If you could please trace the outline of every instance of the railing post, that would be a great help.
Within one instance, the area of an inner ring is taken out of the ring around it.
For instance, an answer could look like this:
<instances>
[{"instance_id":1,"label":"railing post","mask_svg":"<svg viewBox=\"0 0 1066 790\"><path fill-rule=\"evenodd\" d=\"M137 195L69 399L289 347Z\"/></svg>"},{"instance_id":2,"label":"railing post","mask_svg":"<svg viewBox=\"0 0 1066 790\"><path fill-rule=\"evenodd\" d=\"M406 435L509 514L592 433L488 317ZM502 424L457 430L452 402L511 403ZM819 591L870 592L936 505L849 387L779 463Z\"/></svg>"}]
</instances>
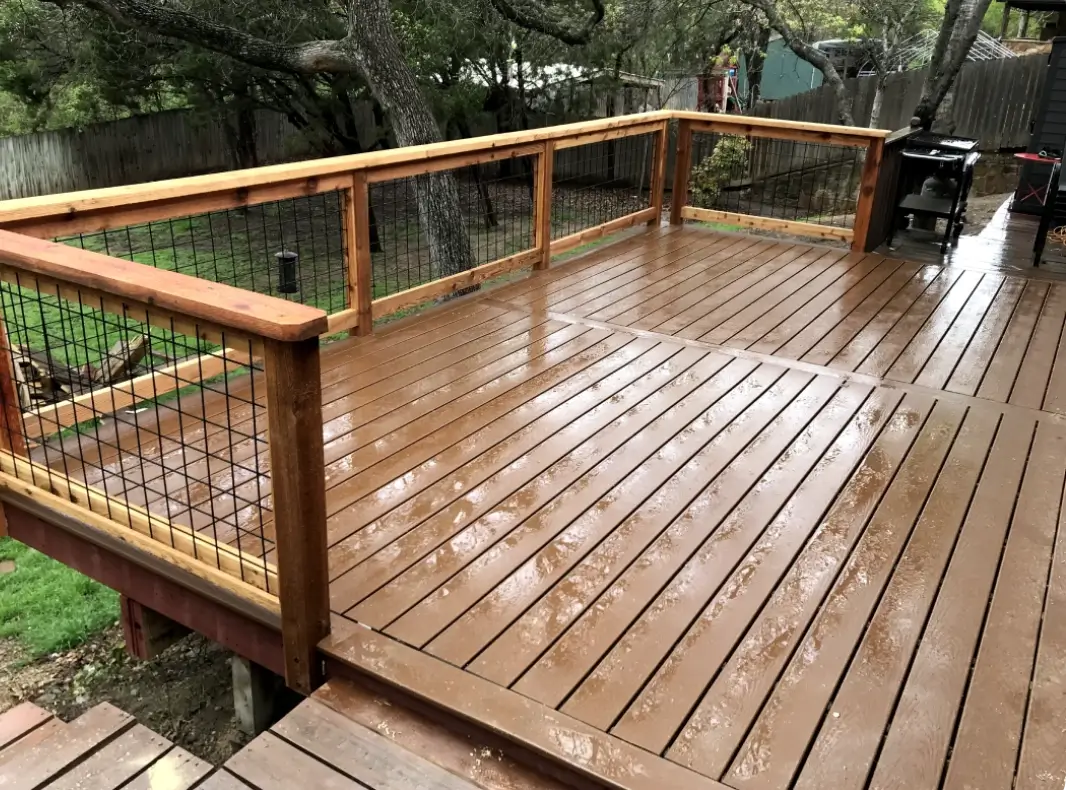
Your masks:
<instances>
[{"instance_id":1,"label":"railing post","mask_svg":"<svg viewBox=\"0 0 1066 790\"><path fill-rule=\"evenodd\" d=\"M324 680L316 646L330 632L323 433L319 344L318 337L296 342L265 341L265 357L271 478L286 681L291 688L308 695Z\"/></svg>"},{"instance_id":2,"label":"railing post","mask_svg":"<svg viewBox=\"0 0 1066 790\"><path fill-rule=\"evenodd\" d=\"M0 407L0 450L6 450L18 455L27 456L27 447L22 422L22 408L18 393L18 386L12 350L10 346L2 314L0 312ZM7 523L2 504L0 504L0 537L7 536Z\"/></svg>"},{"instance_id":3,"label":"railing post","mask_svg":"<svg viewBox=\"0 0 1066 790\"><path fill-rule=\"evenodd\" d=\"M534 220L534 246L541 254L533 267L536 271L549 268L551 257L551 211L554 153L554 142L549 140L544 143L543 151L537 156L536 163Z\"/></svg>"},{"instance_id":4,"label":"railing post","mask_svg":"<svg viewBox=\"0 0 1066 790\"><path fill-rule=\"evenodd\" d=\"M656 227L660 225L665 195L665 186L669 141L669 121L663 121L660 129L657 134L653 158L650 188L651 207L656 209L655 216L647 222L649 227Z\"/></svg>"},{"instance_id":5,"label":"railing post","mask_svg":"<svg viewBox=\"0 0 1066 790\"><path fill-rule=\"evenodd\" d=\"M347 307L358 310L358 324L352 333L361 336L371 334L373 330L372 303L372 266L369 231L369 198L367 177L365 171L355 171L352 177L352 185L345 193L345 248L348 284Z\"/></svg>"},{"instance_id":6,"label":"railing post","mask_svg":"<svg viewBox=\"0 0 1066 790\"><path fill-rule=\"evenodd\" d=\"M868 145L861 178L854 225L851 249L856 252L865 252L877 188L878 178L884 151L884 138L872 138Z\"/></svg>"},{"instance_id":7,"label":"railing post","mask_svg":"<svg viewBox=\"0 0 1066 790\"><path fill-rule=\"evenodd\" d=\"M677 151L671 197L670 225L683 225L682 210L687 202L688 183L691 163L692 126L690 120L680 119L678 125Z\"/></svg>"}]
</instances>

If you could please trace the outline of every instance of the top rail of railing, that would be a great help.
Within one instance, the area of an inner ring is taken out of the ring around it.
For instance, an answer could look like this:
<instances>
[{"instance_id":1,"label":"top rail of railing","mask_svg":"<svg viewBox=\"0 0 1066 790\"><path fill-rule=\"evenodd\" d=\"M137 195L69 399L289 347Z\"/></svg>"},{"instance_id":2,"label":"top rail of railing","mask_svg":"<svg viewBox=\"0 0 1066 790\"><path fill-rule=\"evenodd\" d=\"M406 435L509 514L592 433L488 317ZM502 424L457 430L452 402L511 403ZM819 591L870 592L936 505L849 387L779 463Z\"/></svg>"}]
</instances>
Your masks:
<instances>
[{"instance_id":1,"label":"top rail of railing","mask_svg":"<svg viewBox=\"0 0 1066 790\"><path fill-rule=\"evenodd\" d=\"M658 129L663 122L682 121L719 124L742 133L747 130L784 139L816 139L859 146L887 136L889 131L731 115L664 110L445 142L190 177L0 202L0 228L40 237L52 237L124 226L129 224L295 196L315 194L350 187L353 172L381 171L382 177L397 177L399 166L415 166L402 172L410 174L529 154L520 147L554 142L557 149Z\"/></svg>"}]
</instances>

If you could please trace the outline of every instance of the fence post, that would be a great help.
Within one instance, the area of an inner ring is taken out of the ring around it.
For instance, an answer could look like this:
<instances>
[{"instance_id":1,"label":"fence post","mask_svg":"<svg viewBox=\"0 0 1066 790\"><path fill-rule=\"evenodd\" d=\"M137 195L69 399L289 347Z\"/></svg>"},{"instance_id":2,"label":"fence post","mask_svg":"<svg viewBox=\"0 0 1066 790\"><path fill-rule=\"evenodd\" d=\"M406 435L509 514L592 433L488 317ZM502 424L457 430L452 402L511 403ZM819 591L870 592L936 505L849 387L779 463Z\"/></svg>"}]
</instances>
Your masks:
<instances>
[{"instance_id":1,"label":"fence post","mask_svg":"<svg viewBox=\"0 0 1066 790\"><path fill-rule=\"evenodd\" d=\"M876 193L877 182L884 151L884 138L870 139L867 150L861 178L855 218L853 228L852 251L859 252L866 252L866 245Z\"/></svg>"},{"instance_id":2,"label":"fence post","mask_svg":"<svg viewBox=\"0 0 1066 790\"><path fill-rule=\"evenodd\" d=\"M322 665L317 656L317 643L330 633L323 433L319 344L318 337L296 342L265 341L265 357L271 478L286 684L306 696L323 681Z\"/></svg>"},{"instance_id":3,"label":"fence post","mask_svg":"<svg viewBox=\"0 0 1066 790\"><path fill-rule=\"evenodd\" d=\"M544 144L544 150L537 156L536 166L534 220L534 236L535 248L540 252L540 256L534 264L534 270L543 270L549 268L551 257L551 212L554 157L554 142L548 139Z\"/></svg>"},{"instance_id":4,"label":"fence post","mask_svg":"<svg viewBox=\"0 0 1066 790\"><path fill-rule=\"evenodd\" d=\"M355 171L352 177L352 185L345 193L345 249L347 269L347 305L349 309L357 309L358 324L353 333L360 336L371 334L373 330L372 303L372 265L369 232L369 203L368 184L365 171Z\"/></svg>"},{"instance_id":5,"label":"fence post","mask_svg":"<svg viewBox=\"0 0 1066 790\"><path fill-rule=\"evenodd\" d=\"M0 449L24 456L28 454L22 423L22 408L18 393L18 384L14 367L15 363L1 312L0 313L0 406ZM0 506L0 537L7 536L7 523L2 503Z\"/></svg>"},{"instance_id":6,"label":"fence post","mask_svg":"<svg viewBox=\"0 0 1066 790\"><path fill-rule=\"evenodd\" d=\"M664 204L665 183L669 141L669 121L663 121L657 136L653 159L651 185L651 207L656 209L655 216L647 222L649 227L657 227L661 222L661 217Z\"/></svg>"},{"instance_id":7,"label":"fence post","mask_svg":"<svg viewBox=\"0 0 1066 790\"><path fill-rule=\"evenodd\" d=\"M690 121L681 118L678 125L677 151L671 198L670 225L683 225L682 210L687 202L688 183L691 164L692 125Z\"/></svg>"}]
</instances>

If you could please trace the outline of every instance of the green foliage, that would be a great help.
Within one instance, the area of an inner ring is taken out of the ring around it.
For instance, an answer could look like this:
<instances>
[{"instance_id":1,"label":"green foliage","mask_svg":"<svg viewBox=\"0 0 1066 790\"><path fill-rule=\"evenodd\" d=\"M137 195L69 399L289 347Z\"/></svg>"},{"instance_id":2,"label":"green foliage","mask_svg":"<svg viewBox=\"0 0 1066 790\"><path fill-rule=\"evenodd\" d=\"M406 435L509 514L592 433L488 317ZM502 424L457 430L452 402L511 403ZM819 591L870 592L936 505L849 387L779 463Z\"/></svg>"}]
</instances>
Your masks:
<instances>
[{"instance_id":1,"label":"green foliage","mask_svg":"<svg viewBox=\"0 0 1066 790\"><path fill-rule=\"evenodd\" d=\"M48 557L10 538L0 538L0 562L14 562L14 572L0 574L0 638L14 638L28 650L31 658L73 647L116 622L118 615L118 597L115 592Z\"/></svg>"},{"instance_id":2,"label":"green foliage","mask_svg":"<svg viewBox=\"0 0 1066 790\"><path fill-rule=\"evenodd\" d=\"M751 144L744 136L726 135L720 138L711 154L705 157L692 171L690 186L690 190L694 204L703 207L713 207L725 186L746 170Z\"/></svg>"}]
</instances>

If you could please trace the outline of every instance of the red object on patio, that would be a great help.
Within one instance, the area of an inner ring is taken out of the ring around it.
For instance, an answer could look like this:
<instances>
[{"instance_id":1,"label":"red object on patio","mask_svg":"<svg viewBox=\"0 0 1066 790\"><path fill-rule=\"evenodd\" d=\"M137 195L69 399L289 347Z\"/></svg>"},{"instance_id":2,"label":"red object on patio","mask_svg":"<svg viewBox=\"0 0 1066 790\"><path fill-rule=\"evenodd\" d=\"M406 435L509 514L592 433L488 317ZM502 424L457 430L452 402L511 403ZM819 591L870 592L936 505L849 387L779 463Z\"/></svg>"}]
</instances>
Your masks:
<instances>
[{"instance_id":1,"label":"red object on patio","mask_svg":"<svg viewBox=\"0 0 1066 790\"><path fill-rule=\"evenodd\" d=\"M1015 202L1021 202L1034 196L1041 206L1046 204L1052 179L1051 175L1046 182L1034 186L1031 182L1023 181L1019 188L1019 193L1023 188L1027 190L1026 194ZM1023 152L1014 154L1017 159L1033 163L1054 165L1062 162L1061 158L1044 157L1032 152Z\"/></svg>"}]
</instances>

